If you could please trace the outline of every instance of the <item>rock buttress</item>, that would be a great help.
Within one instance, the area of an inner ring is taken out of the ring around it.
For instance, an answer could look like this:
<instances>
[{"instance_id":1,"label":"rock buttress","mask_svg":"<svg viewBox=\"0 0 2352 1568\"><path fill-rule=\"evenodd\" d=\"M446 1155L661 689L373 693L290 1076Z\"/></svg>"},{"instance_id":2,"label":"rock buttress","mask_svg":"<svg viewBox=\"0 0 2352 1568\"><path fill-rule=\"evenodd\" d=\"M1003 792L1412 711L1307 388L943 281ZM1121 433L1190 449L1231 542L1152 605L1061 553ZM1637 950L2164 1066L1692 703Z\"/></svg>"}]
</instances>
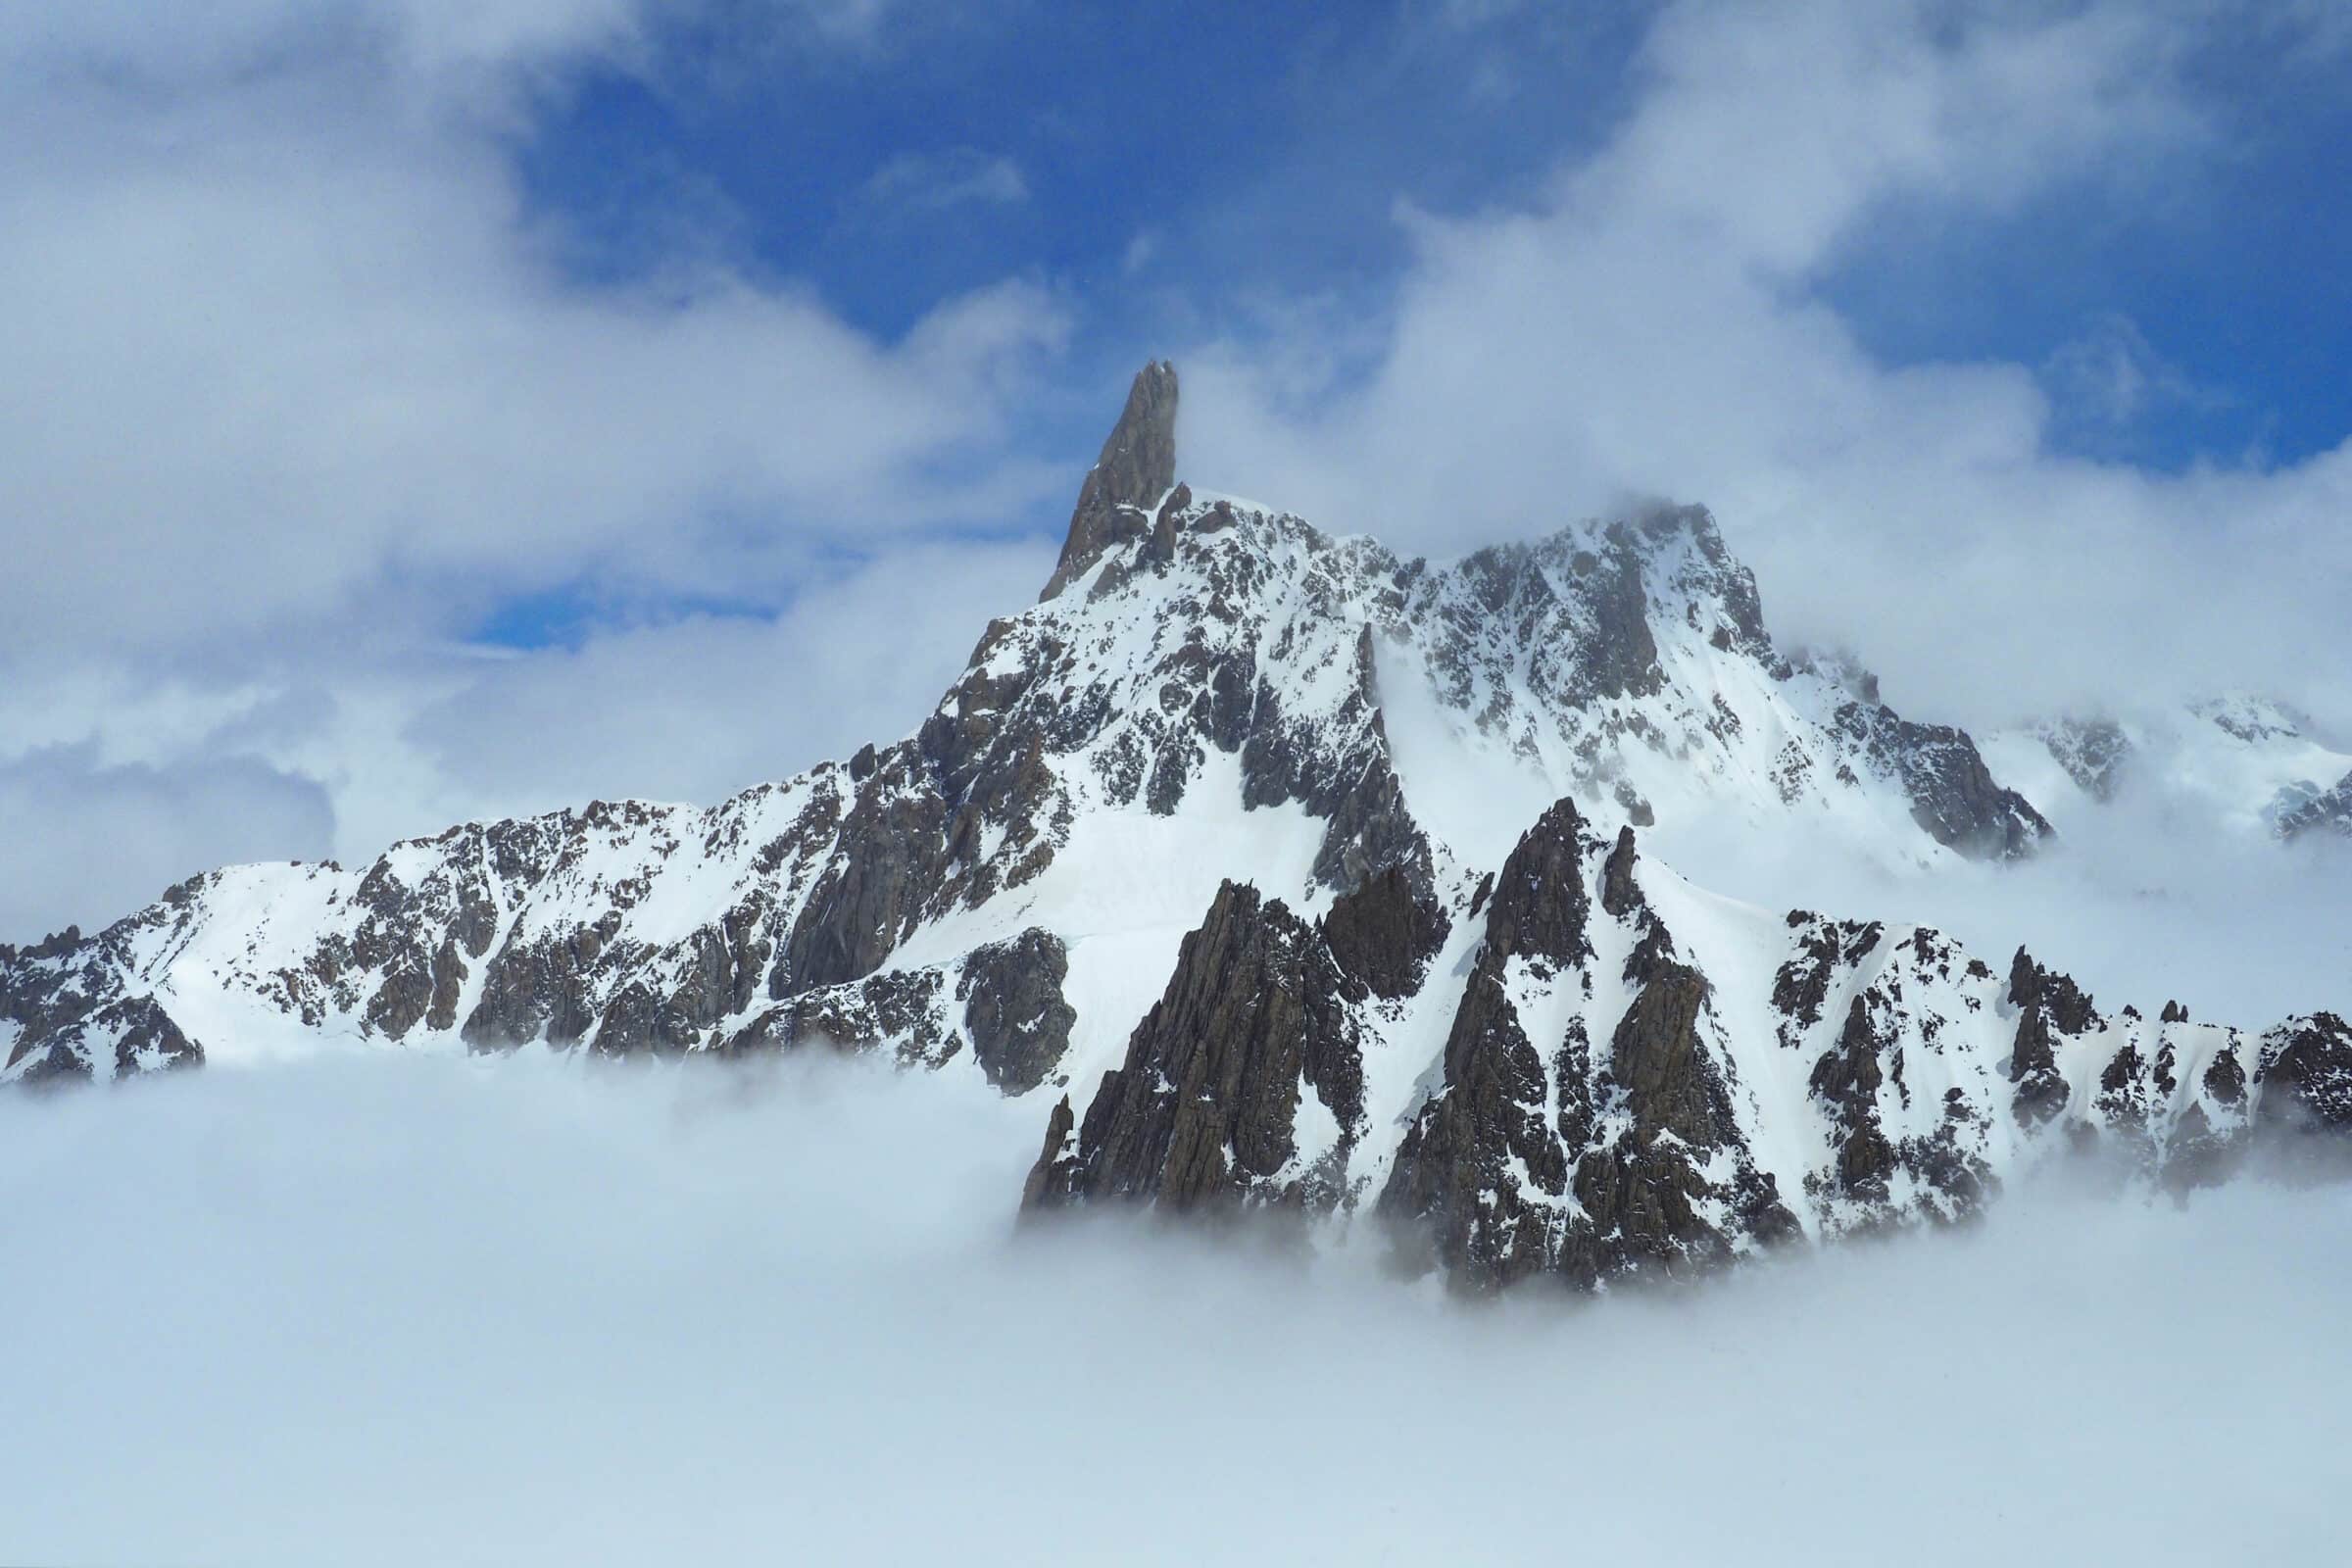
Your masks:
<instances>
[{"instance_id":1,"label":"rock buttress","mask_svg":"<svg viewBox=\"0 0 2352 1568\"><path fill-rule=\"evenodd\" d=\"M1166 991L1131 1037L1123 1065L1103 1075L1073 1144L1052 1139L1030 1180L1026 1204L1034 1209L1083 1200L1140 1200L1178 1212L1229 1209L1250 1201L1330 1206L1363 1121L1362 1058L1348 993L1361 985L1343 971L1318 928L1250 887L1226 881L1200 927L1186 937ZM1340 1130L1333 1148L1302 1152L1296 1131L1302 1095L1314 1094Z\"/></svg>"}]
</instances>

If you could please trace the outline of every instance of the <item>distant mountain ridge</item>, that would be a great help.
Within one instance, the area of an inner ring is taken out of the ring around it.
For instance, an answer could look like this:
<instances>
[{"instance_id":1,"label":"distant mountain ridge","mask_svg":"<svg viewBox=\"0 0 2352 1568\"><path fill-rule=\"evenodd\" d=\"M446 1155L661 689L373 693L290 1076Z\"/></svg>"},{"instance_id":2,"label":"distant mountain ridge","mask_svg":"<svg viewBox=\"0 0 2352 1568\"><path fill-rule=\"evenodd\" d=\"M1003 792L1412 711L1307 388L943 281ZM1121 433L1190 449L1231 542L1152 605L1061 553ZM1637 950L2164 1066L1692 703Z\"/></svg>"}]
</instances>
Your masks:
<instances>
[{"instance_id":1,"label":"distant mountain ridge","mask_svg":"<svg viewBox=\"0 0 2352 1568\"><path fill-rule=\"evenodd\" d=\"M1117 1196L1187 1204L1269 1201L1427 1221L1457 1277L1494 1281L1542 1270L1582 1278L1966 1208L1989 1183L2072 1133L2122 1126L2124 1096L2164 1169L2247 1129L2292 1050L2334 1062L2341 1025L2303 1022L2259 1038L2090 1012L2035 964L2001 979L1931 934L1725 911L1636 850L1637 830L1690 813L1726 814L1757 833L1807 821L1892 864L2029 856L2051 829L1959 730L1902 719L1853 668L1775 649L1753 582L1702 508L1661 506L1433 565L1177 481L1175 369L1147 367L1087 480L1042 601L986 626L965 671L912 735L705 808L627 802L461 827L395 846L366 869L275 864L208 872L105 930L0 952L0 1077L22 1083L97 1078L346 1045L496 1052L533 1043L611 1054L746 1054L824 1040L1056 1101L1033 1204ZM2197 1087L2227 1054L2247 1091L2231 1102ZM1508 852L1516 798L1557 801Z\"/></svg>"},{"instance_id":2,"label":"distant mountain ridge","mask_svg":"<svg viewBox=\"0 0 2352 1568\"><path fill-rule=\"evenodd\" d=\"M2352 755L2321 737L2308 717L2274 700L2237 692L2170 710L2131 715L2062 718L1987 736L1984 750L2006 776L2026 781L2040 802L2063 816L2077 794L2093 805L2107 805L2130 793L2164 801L2228 832L2280 840L2352 838Z\"/></svg>"}]
</instances>

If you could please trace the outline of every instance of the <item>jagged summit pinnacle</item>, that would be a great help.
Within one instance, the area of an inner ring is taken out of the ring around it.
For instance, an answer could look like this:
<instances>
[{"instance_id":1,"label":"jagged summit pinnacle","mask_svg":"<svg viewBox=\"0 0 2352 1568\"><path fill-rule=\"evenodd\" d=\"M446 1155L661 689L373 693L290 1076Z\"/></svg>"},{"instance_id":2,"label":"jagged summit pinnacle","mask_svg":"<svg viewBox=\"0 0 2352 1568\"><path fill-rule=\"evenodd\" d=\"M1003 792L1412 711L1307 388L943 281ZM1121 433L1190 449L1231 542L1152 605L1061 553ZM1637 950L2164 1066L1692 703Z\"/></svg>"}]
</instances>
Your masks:
<instances>
[{"instance_id":1,"label":"jagged summit pinnacle","mask_svg":"<svg viewBox=\"0 0 2352 1568\"><path fill-rule=\"evenodd\" d=\"M1175 421L1178 404L1178 378L1171 361L1149 362L1135 376L1124 409L1082 487L1061 555L1040 600L1054 598L1112 545L1142 535L1150 525L1150 510L1175 483Z\"/></svg>"}]
</instances>

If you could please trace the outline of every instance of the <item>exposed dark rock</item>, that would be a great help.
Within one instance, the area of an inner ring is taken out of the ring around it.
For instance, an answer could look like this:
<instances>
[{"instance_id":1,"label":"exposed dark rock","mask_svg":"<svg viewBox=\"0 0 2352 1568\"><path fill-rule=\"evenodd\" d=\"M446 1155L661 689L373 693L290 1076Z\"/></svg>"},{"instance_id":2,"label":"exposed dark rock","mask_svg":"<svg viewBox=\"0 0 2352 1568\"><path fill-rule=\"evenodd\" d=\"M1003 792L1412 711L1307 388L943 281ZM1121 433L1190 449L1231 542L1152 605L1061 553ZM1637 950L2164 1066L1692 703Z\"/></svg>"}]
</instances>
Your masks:
<instances>
[{"instance_id":1,"label":"exposed dark rock","mask_svg":"<svg viewBox=\"0 0 2352 1568\"><path fill-rule=\"evenodd\" d=\"M1404 865L1393 865L1367 878L1360 887L1336 899L1321 922L1323 940L1345 975L1378 997L1399 998L1419 991L1429 959L1441 949L1451 926L1444 907L1432 895L1416 891Z\"/></svg>"},{"instance_id":2,"label":"exposed dark rock","mask_svg":"<svg viewBox=\"0 0 2352 1568\"><path fill-rule=\"evenodd\" d=\"M1838 1148L1836 1173L1840 1190L1850 1198L1883 1201L1887 1196L1887 1180L1895 1166L1894 1151L1883 1134L1877 1107L1878 1094L1885 1079L1880 1060L1885 1046L1872 1017L1868 994L1855 994L1836 1046L1817 1060L1808 1087L1831 1110Z\"/></svg>"},{"instance_id":3,"label":"exposed dark rock","mask_svg":"<svg viewBox=\"0 0 2352 1568\"><path fill-rule=\"evenodd\" d=\"M2352 1028L2335 1014L2323 1012L2291 1020L2267 1036L2256 1079L2263 1089L2256 1114L2257 1131L2274 1136L2283 1133L2335 1132L2352 1127Z\"/></svg>"},{"instance_id":4,"label":"exposed dark rock","mask_svg":"<svg viewBox=\"0 0 2352 1568\"><path fill-rule=\"evenodd\" d=\"M2007 1000L2021 1010L2009 1066L2015 1116L2029 1128L2045 1122L2064 1107L2072 1092L2056 1065L2054 1043L2056 1035L2082 1036L2099 1021L2090 999L2070 977L2044 969L2020 947L2013 959Z\"/></svg>"},{"instance_id":5,"label":"exposed dark rock","mask_svg":"<svg viewBox=\"0 0 2352 1568\"><path fill-rule=\"evenodd\" d=\"M1877 766L1898 780L1911 799L1913 820L1940 844L1976 858L2012 859L2029 854L2054 829L2023 796L1996 783L1967 732L1950 726L1921 724L1902 719L1884 705L1850 702L1837 710L1836 727L1856 742Z\"/></svg>"},{"instance_id":6,"label":"exposed dark rock","mask_svg":"<svg viewBox=\"0 0 2352 1568\"><path fill-rule=\"evenodd\" d=\"M1444 1057L1444 1088L1413 1120L1380 1202L1381 1213L1406 1223L1405 1235L1429 1239L1452 1278L1469 1285L1501 1285L1559 1264L1564 1238L1568 1154L1545 1116L1546 1081L1543 1057L1526 1035L1504 982L1510 959L1524 956L1563 970L1590 959L1585 859L1598 850L1571 800L1562 799L1522 835L1485 900L1486 940L1449 1030ZM1522 1163L1537 1191L1527 1194L1508 1174L1514 1158Z\"/></svg>"},{"instance_id":7,"label":"exposed dark rock","mask_svg":"<svg viewBox=\"0 0 2352 1568\"><path fill-rule=\"evenodd\" d=\"M203 1048L187 1037L154 998L143 996L98 1001L69 990L39 1008L24 1006L20 999L0 999L14 1003L0 1017L20 1024L22 1030L2 1066L15 1072L18 1083L32 1088L89 1081L104 1074L122 1078L143 1071L179 1069L203 1064Z\"/></svg>"},{"instance_id":8,"label":"exposed dark rock","mask_svg":"<svg viewBox=\"0 0 2352 1568\"><path fill-rule=\"evenodd\" d=\"M1526 956L1565 967L1579 964L1592 955L1587 929L1592 905L1585 884L1587 858L1599 849L1571 799L1565 798L1552 805L1520 839L1502 866L1487 909L1487 945L1499 956Z\"/></svg>"},{"instance_id":9,"label":"exposed dark rock","mask_svg":"<svg viewBox=\"0 0 2352 1568\"><path fill-rule=\"evenodd\" d=\"M925 789L892 790L879 787L887 774L877 774L875 783L864 788L841 827L838 849L788 936L768 982L769 996L779 1000L802 991L852 981L877 969L930 904L944 878L949 856L946 802ZM893 759L904 769L907 759Z\"/></svg>"},{"instance_id":10,"label":"exposed dark rock","mask_svg":"<svg viewBox=\"0 0 2352 1568\"><path fill-rule=\"evenodd\" d=\"M1125 408L1083 485L1059 561L1040 599L1053 599L1113 546L1143 538L1151 520L1146 511L1175 484L1175 423L1178 402L1177 375L1171 363L1158 362L1146 366L1133 380Z\"/></svg>"},{"instance_id":11,"label":"exposed dark rock","mask_svg":"<svg viewBox=\"0 0 2352 1568\"><path fill-rule=\"evenodd\" d=\"M1024 1093L1044 1083L1059 1067L1077 1014L1061 991L1067 975L1067 949L1060 939L1043 928L1033 926L1011 939L975 950L966 959L956 987L956 998L964 1003L964 1021L977 1060L991 1083L1008 1095Z\"/></svg>"},{"instance_id":12,"label":"exposed dark rock","mask_svg":"<svg viewBox=\"0 0 2352 1568\"><path fill-rule=\"evenodd\" d=\"M902 1062L937 1065L953 1057L959 1044L946 1022L942 1005L943 978L937 968L885 972L855 982L802 992L769 1006L714 1048L720 1055L735 1056L820 1044L849 1053L863 1053L893 1044Z\"/></svg>"},{"instance_id":13,"label":"exposed dark rock","mask_svg":"<svg viewBox=\"0 0 2352 1568\"><path fill-rule=\"evenodd\" d=\"M1487 940L1447 1035L1442 1088L1412 1120L1379 1205L1414 1255L1442 1264L1458 1287L1490 1289L1546 1272L1583 1286L1627 1270L1682 1272L1729 1257L1738 1245L1781 1239L1796 1227L1767 1177L1745 1158L1721 1073L1698 1037L1698 1020L1709 994L1704 976L1674 959L1672 939L1638 900L1630 834L1621 835L1600 871L1605 909L1621 918L1638 909L1645 927L1641 988L1613 1033L1607 1069L1596 1073L1580 1025L1554 1054L1555 1086L1510 997L1511 960L1534 960L1533 973L1581 989L1592 955L1586 879L1602 853L1569 801L1561 801L1522 837L1498 877L1488 910ZM1700 1172L1712 1152L1728 1146L1739 1155L1731 1188L1717 1188ZM1630 1117L1630 1129L1595 1143L1603 1105ZM1720 1201L1736 1216L1735 1235L1716 1229L1701 1212ZM1556 1086L1557 1121L1546 1115Z\"/></svg>"},{"instance_id":14,"label":"exposed dark rock","mask_svg":"<svg viewBox=\"0 0 2352 1568\"><path fill-rule=\"evenodd\" d=\"M2241 1103L2246 1099L2246 1074L2235 1050L2225 1050L2217 1054L2208 1067L2202 1081L2206 1092L2217 1103L2233 1106Z\"/></svg>"},{"instance_id":15,"label":"exposed dark rock","mask_svg":"<svg viewBox=\"0 0 2352 1568\"><path fill-rule=\"evenodd\" d=\"M1409 1242L1430 1244L1451 1282L1475 1288L1504 1285L1557 1265L1564 1237L1569 1167L1559 1139L1545 1119L1546 1084L1543 1059L1526 1035L1503 983L1504 961L1491 939L1465 988L1446 1044L1444 1088L1411 1122L1378 1208ZM1513 1159L1523 1162L1532 1193L1513 1178Z\"/></svg>"},{"instance_id":16,"label":"exposed dark rock","mask_svg":"<svg viewBox=\"0 0 2352 1568\"><path fill-rule=\"evenodd\" d=\"M2328 789L2309 795L2278 809L2274 820L2275 831L2280 839L2294 840L2309 835L2331 834L2352 839L2352 771Z\"/></svg>"},{"instance_id":17,"label":"exposed dark rock","mask_svg":"<svg viewBox=\"0 0 2352 1568\"><path fill-rule=\"evenodd\" d=\"M1020 1208L1023 1216L1067 1205L1078 1196L1073 1187L1083 1168L1073 1156L1075 1119L1069 1096L1060 1096L1050 1115L1040 1155L1025 1180Z\"/></svg>"},{"instance_id":18,"label":"exposed dark rock","mask_svg":"<svg viewBox=\"0 0 2352 1568\"><path fill-rule=\"evenodd\" d=\"M1621 828L1613 849L1603 869L1601 906L1612 915L1624 918L1642 904L1641 895L1634 876L1637 852L1633 828L1629 825Z\"/></svg>"},{"instance_id":19,"label":"exposed dark rock","mask_svg":"<svg viewBox=\"0 0 2352 1568\"><path fill-rule=\"evenodd\" d=\"M1362 1131L1362 1070L1356 1024L1345 998L1349 983L1317 931L1278 901L1262 901L1255 889L1227 881L1200 926L1186 937L1165 993L1131 1037L1123 1066L1105 1076L1084 1117L1077 1148L1057 1156L1050 1141L1046 1167L1031 1175L1032 1202L1048 1205L1076 1199L1147 1200L1172 1211L1228 1209L1247 1201L1333 1205L1348 1153ZM1340 1144L1310 1169L1298 1167L1296 1122L1301 1092L1313 1092L1340 1125Z\"/></svg>"},{"instance_id":20,"label":"exposed dark rock","mask_svg":"<svg viewBox=\"0 0 2352 1568\"><path fill-rule=\"evenodd\" d=\"M1428 841L1408 811L1391 758L1385 722L1380 710L1372 638L1368 625L1359 635L1354 662L1354 686L1337 717L1340 725L1353 729L1358 742L1346 756L1331 758L1327 736L1289 719L1274 686L1258 680L1250 728L1239 746L1244 772L1244 803L1251 808L1297 802L1328 824L1312 869L1318 881L1336 890L1349 891L1388 866L1404 866L1419 897L1434 897L1434 872Z\"/></svg>"}]
</instances>

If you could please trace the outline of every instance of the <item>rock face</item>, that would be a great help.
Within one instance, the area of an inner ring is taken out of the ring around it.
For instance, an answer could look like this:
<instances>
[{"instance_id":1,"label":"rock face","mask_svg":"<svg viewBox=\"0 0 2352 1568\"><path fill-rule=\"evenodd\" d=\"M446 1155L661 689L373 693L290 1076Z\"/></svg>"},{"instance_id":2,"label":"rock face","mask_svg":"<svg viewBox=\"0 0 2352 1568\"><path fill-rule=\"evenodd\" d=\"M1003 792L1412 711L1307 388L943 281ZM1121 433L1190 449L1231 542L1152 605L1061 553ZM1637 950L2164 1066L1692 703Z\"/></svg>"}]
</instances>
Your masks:
<instances>
[{"instance_id":1,"label":"rock face","mask_svg":"<svg viewBox=\"0 0 2352 1568\"><path fill-rule=\"evenodd\" d=\"M2291 840L2308 835L2329 835L2352 839L2352 772L2348 772L2328 789L2281 802L2274 823L2279 838Z\"/></svg>"},{"instance_id":2,"label":"rock face","mask_svg":"<svg viewBox=\"0 0 2352 1568\"><path fill-rule=\"evenodd\" d=\"M1076 1014L1061 993L1068 971L1066 946L1051 932L1033 927L1012 939L975 950L965 960L955 995L963 1004L963 1021L976 1057L991 1084L1008 1093L1019 1094L1037 1088L1053 1073L1066 1050Z\"/></svg>"},{"instance_id":3,"label":"rock face","mask_svg":"<svg viewBox=\"0 0 2352 1568\"><path fill-rule=\"evenodd\" d=\"M1137 543L1152 534L1155 551L1169 548L1158 535L1173 539L1173 514L1163 513L1155 519L1152 511L1176 484L1175 423L1179 391L1173 365L1163 361L1146 366L1134 379L1125 408L1082 486L1062 553L1041 598L1052 599L1116 545Z\"/></svg>"},{"instance_id":4,"label":"rock face","mask_svg":"<svg viewBox=\"0 0 2352 1568\"><path fill-rule=\"evenodd\" d=\"M1035 1206L1088 1199L1147 1199L1177 1211L1236 1206L1248 1200L1330 1206L1341 1196L1333 1184L1363 1128L1362 1062L1354 1008L1367 993L1343 970L1320 930L1277 901L1263 901L1254 889L1226 882L1201 926L1186 938L1166 991L1132 1036L1123 1065L1103 1075L1073 1145L1050 1142L1027 1187ZM1301 1108L1311 1103L1330 1136L1301 1142Z\"/></svg>"},{"instance_id":5,"label":"rock face","mask_svg":"<svg viewBox=\"0 0 2352 1568\"><path fill-rule=\"evenodd\" d=\"M1559 803L1523 837L1497 877L1484 943L1447 1037L1442 1085L1412 1119L1378 1207L1391 1221L1416 1222L1454 1281L1473 1287L1500 1286L1542 1272L1587 1286L1647 1267L1674 1275L1792 1235L1797 1225L1748 1156L1722 1069L1699 1035L1710 989L1704 974L1679 960L1671 935L1640 895L1630 826L1605 856L1569 802ZM1595 995L1589 888L1597 862L1601 913L1634 940L1615 978L1632 996L1597 1051L1587 1003ZM1565 1000L1572 1012L1557 1041L1531 1039L1529 1023Z\"/></svg>"},{"instance_id":6,"label":"rock face","mask_svg":"<svg viewBox=\"0 0 2352 1568\"><path fill-rule=\"evenodd\" d=\"M1022 1201L1031 1213L1112 1200L1188 1212L1253 1207L1381 1222L1409 1267L1441 1269L1455 1287L1480 1292L1540 1278L1587 1289L1634 1278L1688 1276L1773 1247L1967 1218L2020 1171L2098 1151L2127 1178L2177 1190L2216 1182L2253 1158L2280 1157L2299 1170L2335 1170L2352 1146L2352 1028L2328 1013L2293 1019L2258 1037L2194 1022L2175 1004L2151 1024L2132 1006L2107 1016L2072 979L2018 952L2005 978L1932 929L1757 911L1708 897L1643 858L1631 826L1605 838L1565 799L1531 826L1496 871L1477 879L1429 961L1376 989L1358 984L1362 930L1414 931L1396 876L1378 921L1335 905L1319 923L1229 881L1184 948L1174 980L1087 1104L1057 1101Z\"/></svg>"}]
</instances>

